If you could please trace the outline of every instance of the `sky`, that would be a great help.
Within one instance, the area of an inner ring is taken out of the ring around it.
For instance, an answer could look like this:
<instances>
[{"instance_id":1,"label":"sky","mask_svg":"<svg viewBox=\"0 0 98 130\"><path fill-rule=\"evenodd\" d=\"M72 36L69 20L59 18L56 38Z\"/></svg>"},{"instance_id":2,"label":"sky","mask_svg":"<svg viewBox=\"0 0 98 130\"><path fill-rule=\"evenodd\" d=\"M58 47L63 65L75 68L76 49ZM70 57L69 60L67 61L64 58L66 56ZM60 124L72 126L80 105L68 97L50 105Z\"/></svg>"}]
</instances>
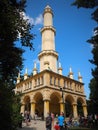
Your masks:
<instances>
[{"instance_id":1,"label":"sky","mask_svg":"<svg viewBox=\"0 0 98 130\"><path fill-rule=\"evenodd\" d=\"M91 18L91 13L95 10L91 9L86 9L82 8L78 9L77 8L76 6L71 6L71 3L75 0L27 0L27 4L26 11L24 15L25 18L28 18L30 23L34 25L34 26L31 32L32 32L37 35L33 41L33 44L35 51L32 51L28 48L22 48L26 51L23 56L25 60L24 63L24 67L22 72L25 73L25 70L27 67L29 75L33 71L34 63L36 60L38 70L39 72L39 66L38 55L41 50L41 43L42 45L41 39L41 35L40 30L43 26L43 20L42 15L45 7L48 5L52 8L54 16L53 19L53 26L55 27L56 31L55 41L56 51L57 51L59 55L59 59L58 61L60 62L63 69L63 75L68 77L69 71L70 66L74 75L74 79L78 81L78 74L79 70L83 79L85 95L88 100L90 91L88 86L92 77L91 72L91 68L95 67L89 62L89 59L92 59L92 52L91 54L92 47L89 43L85 42L93 35L93 30L96 25L96 21L95 23Z\"/></svg>"}]
</instances>

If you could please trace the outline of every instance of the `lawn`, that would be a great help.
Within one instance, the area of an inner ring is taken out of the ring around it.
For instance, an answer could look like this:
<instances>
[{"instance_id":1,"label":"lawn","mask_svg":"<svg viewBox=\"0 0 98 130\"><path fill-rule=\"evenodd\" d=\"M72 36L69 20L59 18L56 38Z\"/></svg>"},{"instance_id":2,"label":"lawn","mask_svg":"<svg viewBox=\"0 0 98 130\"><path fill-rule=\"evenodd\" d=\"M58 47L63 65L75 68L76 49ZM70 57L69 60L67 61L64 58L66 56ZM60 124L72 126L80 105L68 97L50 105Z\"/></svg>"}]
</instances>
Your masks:
<instances>
[{"instance_id":1,"label":"lawn","mask_svg":"<svg viewBox=\"0 0 98 130\"><path fill-rule=\"evenodd\" d=\"M98 130L98 128L90 128L78 127L72 127L67 130Z\"/></svg>"}]
</instances>

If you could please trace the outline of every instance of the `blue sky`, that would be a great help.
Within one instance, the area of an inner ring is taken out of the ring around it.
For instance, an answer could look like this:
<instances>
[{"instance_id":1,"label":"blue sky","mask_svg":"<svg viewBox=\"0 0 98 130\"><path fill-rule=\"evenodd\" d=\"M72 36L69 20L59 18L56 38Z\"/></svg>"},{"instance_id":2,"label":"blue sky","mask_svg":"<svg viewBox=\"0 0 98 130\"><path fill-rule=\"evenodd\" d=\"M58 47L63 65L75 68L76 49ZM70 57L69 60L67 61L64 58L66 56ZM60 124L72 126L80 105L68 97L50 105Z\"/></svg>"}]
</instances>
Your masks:
<instances>
[{"instance_id":1,"label":"blue sky","mask_svg":"<svg viewBox=\"0 0 98 130\"><path fill-rule=\"evenodd\" d=\"M34 24L35 25L32 31L36 36L34 40L33 40L35 51L30 51L29 49L25 48L26 51L23 56L25 58L23 72L24 73L26 68L28 68L28 73L31 73L33 69L34 63L36 60L38 71L39 69L38 53L41 51L41 39L40 28L43 27L43 22L42 15L44 8L48 5L52 8L54 16L53 19L53 26L55 27L56 31L55 41L56 51L58 52L59 56L59 62L61 63L63 70L63 75L67 76L69 72L69 68L71 67L74 74L74 79L77 80L78 80L78 72L79 70L83 78L85 94L86 94L87 98L89 97L89 90L88 85L92 77L91 74L91 68L93 68L93 65L87 60L92 59L92 53L91 55L92 46L86 42L93 34L93 29L96 25L96 24L91 18L91 14L93 11L93 9L82 9L84 8L77 9L76 6L71 6L71 3L75 0L27 0L27 4L25 17L29 19L30 23Z\"/></svg>"}]
</instances>

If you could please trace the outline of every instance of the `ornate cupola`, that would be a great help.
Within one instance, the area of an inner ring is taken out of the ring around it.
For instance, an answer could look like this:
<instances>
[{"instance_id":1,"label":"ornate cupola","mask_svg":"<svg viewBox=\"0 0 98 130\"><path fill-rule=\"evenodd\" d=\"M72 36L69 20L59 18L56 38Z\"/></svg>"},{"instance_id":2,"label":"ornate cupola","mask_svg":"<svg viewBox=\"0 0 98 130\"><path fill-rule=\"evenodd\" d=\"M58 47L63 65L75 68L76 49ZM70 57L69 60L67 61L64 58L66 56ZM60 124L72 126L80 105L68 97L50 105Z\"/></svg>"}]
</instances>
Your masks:
<instances>
[{"instance_id":1,"label":"ornate cupola","mask_svg":"<svg viewBox=\"0 0 98 130\"><path fill-rule=\"evenodd\" d=\"M73 74L71 66L70 68L69 71L70 69L69 74L69 78L73 79Z\"/></svg>"},{"instance_id":2,"label":"ornate cupola","mask_svg":"<svg viewBox=\"0 0 98 130\"><path fill-rule=\"evenodd\" d=\"M82 77L79 71L78 73L78 79L80 82L84 82L82 81Z\"/></svg>"},{"instance_id":3,"label":"ornate cupola","mask_svg":"<svg viewBox=\"0 0 98 130\"><path fill-rule=\"evenodd\" d=\"M17 80L17 84L20 83L20 71L18 74Z\"/></svg>"},{"instance_id":4,"label":"ornate cupola","mask_svg":"<svg viewBox=\"0 0 98 130\"><path fill-rule=\"evenodd\" d=\"M59 61L58 73L62 75L62 70L61 63Z\"/></svg>"},{"instance_id":5,"label":"ornate cupola","mask_svg":"<svg viewBox=\"0 0 98 130\"><path fill-rule=\"evenodd\" d=\"M35 61L33 71L33 75L37 74L37 70L36 63Z\"/></svg>"},{"instance_id":6,"label":"ornate cupola","mask_svg":"<svg viewBox=\"0 0 98 130\"><path fill-rule=\"evenodd\" d=\"M54 27L53 26L53 13L51 7L48 5L47 5L44 10L43 14L44 22L43 28L41 29L42 41L42 47L41 51L38 56L38 57L40 61L40 72L46 69L46 62L48 63L48 67L53 71L57 73L57 66L58 54L55 50L55 35L56 31Z\"/></svg>"},{"instance_id":7,"label":"ornate cupola","mask_svg":"<svg viewBox=\"0 0 98 130\"><path fill-rule=\"evenodd\" d=\"M24 79L25 81L28 77L28 69L27 68L25 70Z\"/></svg>"}]
</instances>

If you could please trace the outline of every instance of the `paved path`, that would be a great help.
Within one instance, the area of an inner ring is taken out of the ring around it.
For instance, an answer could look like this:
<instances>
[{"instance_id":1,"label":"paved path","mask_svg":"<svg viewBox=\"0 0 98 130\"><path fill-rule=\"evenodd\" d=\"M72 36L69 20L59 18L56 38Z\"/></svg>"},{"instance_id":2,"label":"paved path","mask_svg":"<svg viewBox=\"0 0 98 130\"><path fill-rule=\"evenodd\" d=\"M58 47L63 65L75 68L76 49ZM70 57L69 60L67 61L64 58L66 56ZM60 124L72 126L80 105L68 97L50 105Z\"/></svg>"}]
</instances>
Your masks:
<instances>
[{"instance_id":1,"label":"paved path","mask_svg":"<svg viewBox=\"0 0 98 130\"><path fill-rule=\"evenodd\" d=\"M18 128L18 130L46 130L45 125L45 121L37 120L38 121L31 120L30 124L28 125L30 126L26 126L26 123L24 123L22 124L22 128Z\"/></svg>"}]
</instances>

